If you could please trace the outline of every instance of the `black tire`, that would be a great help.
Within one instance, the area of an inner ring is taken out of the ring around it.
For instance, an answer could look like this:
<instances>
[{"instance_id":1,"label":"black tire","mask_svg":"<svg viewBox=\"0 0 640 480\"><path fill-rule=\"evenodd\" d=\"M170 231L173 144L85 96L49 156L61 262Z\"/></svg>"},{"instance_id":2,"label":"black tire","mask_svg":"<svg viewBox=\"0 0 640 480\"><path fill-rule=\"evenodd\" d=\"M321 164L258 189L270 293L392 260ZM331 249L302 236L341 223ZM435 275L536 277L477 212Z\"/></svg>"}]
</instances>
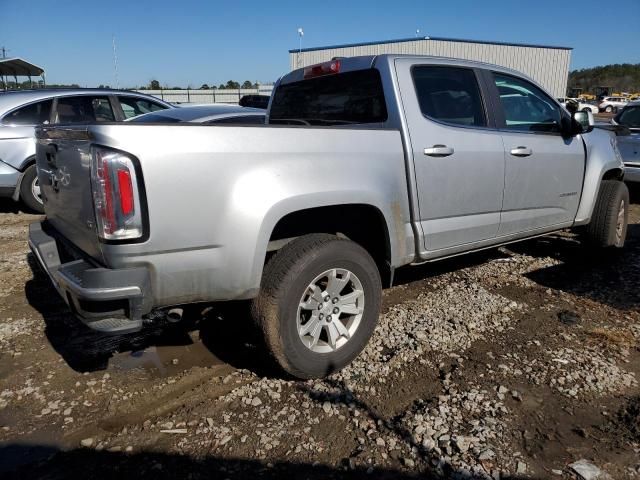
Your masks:
<instances>
[{"instance_id":1,"label":"black tire","mask_svg":"<svg viewBox=\"0 0 640 480\"><path fill-rule=\"evenodd\" d=\"M252 315L263 333L265 344L271 355L283 370L297 378L319 378L341 369L353 360L363 349L374 331L379 316L382 290L380 275L376 264L367 251L352 241L327 234L311 234L299 238L287 244L270 259L264 269L260 293L252 305ZM364 310L359 324L346 343L333 351L325 353L314 352L304 344L298 333L298 307L311 282L320 274L334 268L350 270L359 280L364 294Z\"/></svg>"},{"instance_id":2,"label":"black tire","mask_svg":"<svg viewBox=\"0 0 640 480\"><path fill-rule=\"evenodd\" d=\"M601 184L596 203L591 220L585 231L587 242L594 247L605 248L612 247L621 249L624 245L627 230L629 201L629 193L626 185L622 181L614 180L603 180ZM620 229L619 214L622 208L623 224Z\"/></svg>"},{"instance_id":3,"label":"black tire","mask_svg":"<svg viewBox=\"0 0 640 480\"><path fill-rule=\"evenodd\" d=\"M607 113L611 113L615 110L614 109L611 105L607 106L606 106L604 110Z\"/></svg>"},{"instance_id":4,"label":"black tire","mask_svg":"<svg viewBox=\"0 0 640 480\"><path fill-rule=\"evenodd\" d=\"M32 189L32 185L37 179L37 171L35 165L30 165L25 171L20 184L20 199L29 210L39 213L44 213L44 206L42 200L34 195Z\"/></svg>"}]
</instances>

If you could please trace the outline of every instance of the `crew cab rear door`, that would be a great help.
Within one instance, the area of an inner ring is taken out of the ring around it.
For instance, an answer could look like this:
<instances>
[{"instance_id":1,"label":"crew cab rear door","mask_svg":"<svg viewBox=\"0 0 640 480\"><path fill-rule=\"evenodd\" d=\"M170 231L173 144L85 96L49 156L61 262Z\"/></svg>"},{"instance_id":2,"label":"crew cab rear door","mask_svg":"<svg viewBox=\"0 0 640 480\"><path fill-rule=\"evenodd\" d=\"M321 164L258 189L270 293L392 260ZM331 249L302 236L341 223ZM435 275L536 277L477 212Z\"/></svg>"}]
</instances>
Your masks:
<instances>
[{"instance_id":1,"label":"crew cab rear door","mask_svg":"<svg viewBox=\"0 0 640 480\"><path fill-rule=\"evenodd\" d=\"M410 138L419 206L419 216L425 239L425 250L438 251L494 238L498 231L503 197L505 158L501 135L495 131L482 94L478 70L436 61L432 63L409 58L395 59L399 87Z\"/></svg>"}]
</instances>

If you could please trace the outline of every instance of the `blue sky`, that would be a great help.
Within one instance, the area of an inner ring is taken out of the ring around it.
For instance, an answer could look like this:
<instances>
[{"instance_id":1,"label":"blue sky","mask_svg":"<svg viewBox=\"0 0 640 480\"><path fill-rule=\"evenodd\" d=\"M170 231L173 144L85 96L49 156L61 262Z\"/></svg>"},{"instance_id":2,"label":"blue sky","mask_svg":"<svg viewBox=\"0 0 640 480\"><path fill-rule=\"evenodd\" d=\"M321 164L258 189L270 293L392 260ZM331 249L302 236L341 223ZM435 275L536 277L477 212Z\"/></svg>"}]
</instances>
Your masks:
<instances>
[{"instance_id":1,"label":"blue sky","mask_svg":"<svg viewBox=\"0 0 640 480\"><path fill-rule=\"evenodd\" d=\"M8 56L20 56L45 68L49 83L78 83L84 86L115 85L112 50L112 35L116 36L120 85L129 87L146 84L154 77L167 86L199 87L202 83L219 84L230 80L273 81L289 69L288 50L298 47L297 27L304 27L303 48L308 47L412 37L418 27L423 35L458 38L556 45L574 47L571 69L613 63L640 63L640 0L618 0L614 2L587 0L569 2L541 0L529 2L515 0L431 1L396 0L392 2L331 0L316 2L267 0L230 2L183 0L130 1L0 0L0 45L9 49Z\"/></svg>"}]
</instances>

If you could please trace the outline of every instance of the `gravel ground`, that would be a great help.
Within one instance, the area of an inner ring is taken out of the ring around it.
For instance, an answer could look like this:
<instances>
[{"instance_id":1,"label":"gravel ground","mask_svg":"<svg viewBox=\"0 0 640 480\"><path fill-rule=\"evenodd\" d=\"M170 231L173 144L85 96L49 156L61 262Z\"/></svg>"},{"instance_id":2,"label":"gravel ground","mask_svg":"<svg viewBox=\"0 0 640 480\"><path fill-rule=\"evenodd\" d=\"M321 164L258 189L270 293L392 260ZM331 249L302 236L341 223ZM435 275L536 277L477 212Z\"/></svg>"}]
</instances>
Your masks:
<instances>
[{"instance_id":1,"label":"gravel ground","mask_svg":"<svg viewBox=\"0 0 640 480\"><path fill-rule=\"evenodd\" d=\"M570 232L398 272L399 285L384 291L384 308L376 332L364 352L347 368L323 381L293 381L271 370L247 317L246 303L187 307L184 322L169 325L161 319L140 334L106 338L88 330L73 318L34 262L25 242L28 223L40 218L20 212L7 201L0 206L0 474L4 478L120 477L126 475L160 478L426 478L640 478L640 204L632 205L627 248L621 254L604 255L586 251Z\"/></svg>"}]
</instances>

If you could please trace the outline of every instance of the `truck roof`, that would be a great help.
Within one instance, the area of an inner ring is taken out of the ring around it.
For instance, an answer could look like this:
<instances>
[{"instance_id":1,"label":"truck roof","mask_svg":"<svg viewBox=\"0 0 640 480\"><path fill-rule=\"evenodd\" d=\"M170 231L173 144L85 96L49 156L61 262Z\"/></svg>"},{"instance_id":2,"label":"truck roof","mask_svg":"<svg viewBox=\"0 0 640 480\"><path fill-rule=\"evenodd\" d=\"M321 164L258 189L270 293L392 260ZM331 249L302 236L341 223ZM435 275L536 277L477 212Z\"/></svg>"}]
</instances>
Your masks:
<instances>
[{"instance_id":1,"label":"truck roof","mask_svg":"<svg viewBox=\"0 0 640 480\"><path fill-rule=\"evenodd\" d=\"M428 61L435 64L452 65L473 68L483 68L515 75L526 78L537 84L537 83L521 72L497 65L478 61L447 57L410 54L381 54L379 55L358 56L350 57L335 57L341 61L340 72L346 72L369 68L373 68L377 64L385 62L391 64L397 59L404 58L410 58ZM280 78L280 83L283 84L303 80L304 76L304 69L310 66L308 66L296 69Z\"/></svg>"}]
</instances>

